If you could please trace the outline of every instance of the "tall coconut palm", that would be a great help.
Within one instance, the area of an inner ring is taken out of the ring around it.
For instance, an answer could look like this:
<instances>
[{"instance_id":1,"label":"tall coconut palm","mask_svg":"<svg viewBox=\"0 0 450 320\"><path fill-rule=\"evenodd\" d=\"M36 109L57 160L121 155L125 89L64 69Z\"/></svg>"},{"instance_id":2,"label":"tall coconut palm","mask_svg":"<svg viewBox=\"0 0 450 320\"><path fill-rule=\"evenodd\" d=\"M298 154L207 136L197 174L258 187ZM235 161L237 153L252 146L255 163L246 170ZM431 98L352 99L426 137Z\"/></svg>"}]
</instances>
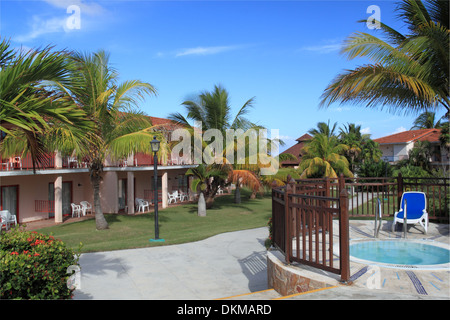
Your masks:
<instances>
[{"instance_id":1,"label":"tall coconut palm","mask_svg":"<svg viewBox=\"0 0 450 320\"><path fill-rule=\"evenodd\" d=\"M392 112L418 113L427 110L437 110L442 107L447 113L450 109L449 81L449 1L431 0L427 1L413 0L402 0L398 5L399 18L404 22L408 33L403 34L380 22L380 30L386 38L382 39L367 33L359 32L352 35L346 40L341 52L350 59L361 57L368 58L372 63L348 70L338 75L327 87L322 96L321 106L326 107L335 102L360 104L370 108L386 108Z\"/></svg>"},{"instance_id":2,"label":"tall coconut palm","mask_svg":"<svg viewBox=\"0 0 450 320\"><path fill-rule=\"evenodd\" d=\"M349 168L349 163L343 154L348 148L348 146L339 143L337 138L333 136L329 137L324 134L316 134L306 145L303 149L303 154L301 162L298 169L301 174L301 178L324 177L337 178L338 174L343 174L347 177L352 177L353 175Z\"/></svg>"},{"instance_id":3,"label":"tall coconut palm","mask_svg":"<svg viewBox=\"0 0 450 320\"><path fill-rule=\"evenodd\" d=\"M317 124L317 128L312 128L307 132L313 136L317 134L324 134L330 137L335 135L335 132L337 124L336 121L331 128L330 125L330 120L328 120L328 123L322 122L318 122Z\"/></svg>"},{"instance_id":4,"label":"tall coconut palm","mask_svg":"<svg viewBox=\"0 0 450 320\"><path fill-rule=\"evenodd\" d=\"M76 53L72 55L75 65L75 75L67 91L76 103L85 111L90 119L95 122L95 127L90 132L86 132L89 142L85 148L78 151L77 156L88 160L90 178L94 193L94 203L96 223L96 228L100 230L108 228L108 224L103 214L100 201L100 181L102 180L103 166L108 157L115 159L127 156L134 152L150 152L149 148L150 142L157 133L151 131L151 122L140 113L136 111L138 103L148 95L156 94L156 91L151 84L135 80L118 83L118 72L109 64L109 56L104 50L91 54L84 54Z\"/></svg>"},{"instance_id":5,"label":"tall coconut palm","mask_svg":"<svg viewBox=\"0 0 450 320\"><path fill-rule=\"evenodd\" d=\"M245 116L253 106L254 98L248 99L239 110L237 114L233 117L231 113L231 107L229 101L229 93L221 85L215 85L213 92L205 91L199 94L198 98L191 100L187 100L182 103L185 107L187 112L187 118L179 113L173 113L169 115L169 118L184 125L186 127L192 127L187 119L190 119L194 121L201 121L203 130L214 129L218 129L225 136L226 129L241 129L245 131L256 125L249 121Z\"/></svg>"},{"instance_id":6,"label":"tall coconut palm","mask_svg":"<svg viewBox=\"0 0 450 320\"><path fill-rule=\"evenodd\" d=\"M415 120L412 127L411 126L411 130L422 129L440 128L442 127L441 120L442 119L440 119L436 121L436 113L434 112L424 111L426 112L421 113Z\"/></svg>"},{"instance_id":7,"label":"tall coconut palm","mask_svg":"<svg viewBox=\"0 0 450 320\"><path fill-rule=\"evenodd\" d=\"M0 144L1 153L4 158L19 154L23 155L30 153L34 169L45 165L47 160L46 153L53 151L46 143L47 137L57 129L61 131L70 132L70 136L76 139L83 137L85 132L89 131L92 125L91 121L86 118L86 113L79 107L66 95L54 89L53 85L57 84L62 87L68 86L72 76L70 69L72 63L67 52L59 51L52 51L52 47L47 47L41 50L31 50L27 52L22 52L10 49L10 42L3 39L0 43L0 130L7 134ZM59 135L59 140L63 139L65 135Z\"/></svg>"},{"instance_id":8,"label":"tall coconut palm","mask_svg":"<svg viewBox=\"0 0 450 320\"><path fill-rule=\"evenodd\" d=\"M206 199L206 204L208 208L212 206L214 199L219 187L225 183L225 180L221 180L217 170L224 170L227 176L231 168L225 159L226 147L226 131L230 129L247 131L252 128L261 128L247 119L245 116L253 105L253 98L246 101L234 117L231 113L231 107L229 101L229 94L223 87L215 85L213 92L204 91L195 99L182 102L185 107L187 112L187 118L180 113L173 113L169 115L169 119L173 120L189 130L194 131L194 127L190 124L189 120L201 123L203 132L209 129L217 129L222 135L223 140L222 142L223 150L216 150L216 158L220 158L225 165L211 168L211 172L216 172L216 183L213 178L205 181L206 185L204 195Z\"/></svg>"}]
</instances>

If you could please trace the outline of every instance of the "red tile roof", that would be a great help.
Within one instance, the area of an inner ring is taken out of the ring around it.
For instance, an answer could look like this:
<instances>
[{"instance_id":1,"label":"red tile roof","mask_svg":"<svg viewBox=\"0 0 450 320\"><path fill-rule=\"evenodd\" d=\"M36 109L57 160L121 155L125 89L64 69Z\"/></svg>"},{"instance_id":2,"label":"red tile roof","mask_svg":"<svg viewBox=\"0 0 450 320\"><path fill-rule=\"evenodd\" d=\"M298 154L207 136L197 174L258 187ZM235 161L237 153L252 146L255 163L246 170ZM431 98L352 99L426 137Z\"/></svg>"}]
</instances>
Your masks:
<instances>
[{"instance_id":1,"label":"red tile roof","mask_svg":"<svg viewBox=\"0 0 450 320\"><path fill-rule=\"evenodd\" d=\"M406 131L379 138L373 141L383 144L408 143L409 142L422 141L437 142L439 141L440 129L421 129L415 130Z\"/></svg>"},{"instance_id":2,"label":"red tile roof","mask_svg":"<svg viewBox=\"0 0 450 320\"><path fill-rule=\"evenodd\" d=\"M281 162L282 165L297 165L300 163L301 157L300 158L301 149L305 146L304 142L312 138L309 134L305 134L295 140L299 143L296 144L281 153L288 153L292 154L297 157L297 161L292 160L288 160L284 161Z\"/></svg>"}]
</instances>

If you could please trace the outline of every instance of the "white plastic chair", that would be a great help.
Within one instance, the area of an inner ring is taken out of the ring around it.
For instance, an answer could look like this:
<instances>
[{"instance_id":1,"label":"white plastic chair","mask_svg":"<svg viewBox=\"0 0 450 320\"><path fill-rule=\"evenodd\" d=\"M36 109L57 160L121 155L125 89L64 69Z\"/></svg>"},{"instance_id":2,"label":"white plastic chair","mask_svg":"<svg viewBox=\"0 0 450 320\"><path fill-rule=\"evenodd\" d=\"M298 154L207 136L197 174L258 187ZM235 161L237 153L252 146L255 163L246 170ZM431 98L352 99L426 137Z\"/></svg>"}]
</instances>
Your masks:
<instances>
[{"instance_id":1,"label":"white plastic chair","mask_svg":"<svg viewBox=\"0 0 450 320\"><path fill-rule=\"evenodd\" d=\"M3 224L6 228L6 230L9 230L9 224L10 226L13 222L16 227L17 223L16 215L11 214L9 210L1 210L0 213L1 221L0 230L3 226Z\"/></svg>"},{"instance_id":2,"label":"white plastic chair","mask_svg":"<svg viewBox=\"0 0 450 320\"><path fill-rule=\"evenodd\" d=\"M84 217L88 211L89 212L92 214L92 207L90 203L86 201L81 201L80 204L82 209L82 213Z\"/></svg>"},{"instance_id":3,"label":"white plastic chair","mask_svg":"<svg viewBox=\"0 0 450 320\"><path fill-rule=\"evenodd\" d=\"M75 157L68 157L68 168L70 168L72 163L74 164L74 168L78 168L79 166L78 159Z\"/></svg>"},{"instance_id":4,"label":"white plastic chair","mask_svg":"<svg viewBox=\"0 0 450 320\"><path fill-rule=\"evenodd\" d=\"M217 194L223 194L223 188L222 190L220 186L217 191Z\"/></svg>"},{"instance_id":5,"label":"white plastic chair","mask_svg":"<svg viewBox=\"0 0 450 320\"><path fill-rule=\"evenodd\" d=\"M149 211L149 202L145 200L138 198L137 199L136 197L135 202L137 208L137 212L141 212L141 208L143 213L144 212L146 207Z\"/></svg>"},{"instance_id":6,"label":"white plastic chair","mask_svg":"<svg viewBox=\"0 0 450 320\"><path fill-rule=\"evenodd\" d=\"M179 194L179 198L181 202L183 201L187 201L189 197L188 198L188 194L182 191L180 191Z\"/></svg>"},{"instance_id":7,"label":"white plastic chair","mask_svg":"<svg viewBox=\"0 0 450 320\"><path fill-rule=\"evenodd\" d=\"M76 205L75 203L71 203L72 211L72 217L74 217L74 215L77 215L79 218L82 213L82 210L80 205Z\"/></svg>"},{"instance_id":8,"label":"white plastic chair","mask_svg":"<svg viewBox=\"0 0 450 320\"><path fill-rule=\"evenodd\" d=\"M173 202L175 203L177 202L178 192L179 191L175 191L171 194L172 193L168 193L168 202L169 204Z\"/></svg>"},{"instance_id":9,"label":"white plastic chair","mask_svg":"<svg viewBox=\"0 0 450 320\"><path fill-rule=\"evenodd\" d=\"M10 170L7 168L11 168L12 171L13 166L11 165L13 164L8 161L7 162L2 162L1 164L3 169L4 166L5 168L5 170Z\"/></svg>"},{"instance_id":10,"label":"white plastic chair","mask_svg":"<svg viewBox=\"0 0 450 320\"><path fill-rule=\"evenodd\" d=\"M419 223L424 229L424 233L427 234L428 218L428 214L426 210L427 205L426 200L426 195L422 192L413 191L409 192L404 192L402 196L401 201L400 210L394 214L394 218L392 226L392 231L394 231L397 222L404 223L404 218L405 200L406 202L406 224L415 224Z\"/></svg>"}]
</instances>

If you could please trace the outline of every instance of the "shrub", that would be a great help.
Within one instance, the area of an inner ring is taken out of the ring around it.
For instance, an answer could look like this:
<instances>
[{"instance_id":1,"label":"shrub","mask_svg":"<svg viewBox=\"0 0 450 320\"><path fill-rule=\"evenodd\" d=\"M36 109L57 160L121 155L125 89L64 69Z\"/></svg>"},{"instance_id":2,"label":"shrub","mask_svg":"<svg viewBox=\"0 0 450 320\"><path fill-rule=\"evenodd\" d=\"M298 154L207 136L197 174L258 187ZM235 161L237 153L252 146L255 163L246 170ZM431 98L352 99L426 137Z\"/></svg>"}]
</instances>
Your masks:
<instances>
[{"instance_id":1,"label":"shrub","mask_svg":"<svg viewBox=\"0 0 450 320\"><path fill-rule=\"evenodd\" d=\"M16 228L0 236L0 299L70 299L74 288L69 288L67 284L71 275L67 271L69 266L78 264L79 255L65 245L62 241L58 240L51 236Z\"/></svg>"},{"instance_id":2,"label":"shrub","mask_svg":"<svg viewBox=\"0 0 450 320\"><path fill-rule=\"evenodd\" d=\"M269 237L265 240L265 247L268 249L273 246L273 230L272 217L271 217L268 222L269 233Z\"/></svg>"}]
</instances>

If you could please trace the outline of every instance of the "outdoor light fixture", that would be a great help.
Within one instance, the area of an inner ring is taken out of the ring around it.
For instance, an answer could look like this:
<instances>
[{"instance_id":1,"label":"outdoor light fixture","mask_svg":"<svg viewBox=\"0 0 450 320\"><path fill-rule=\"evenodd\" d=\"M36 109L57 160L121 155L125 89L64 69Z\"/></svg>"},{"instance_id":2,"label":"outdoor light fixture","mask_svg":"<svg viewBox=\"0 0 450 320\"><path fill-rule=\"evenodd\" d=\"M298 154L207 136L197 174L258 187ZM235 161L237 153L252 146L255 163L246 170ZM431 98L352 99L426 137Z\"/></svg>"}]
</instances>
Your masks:
<instances>
[{"instance_id":1,"label":"outdoor light fixture","mask_svg":"<svg viewBox=\"0 0 450 320\"><path fill-rule=\"evenodd\" d=\"M151 149L154 154L154 203L155 225L155 238L149 240L152 242L158 241L163 243L164 239L159 239L158 211L158 193L157 176L158 178L157 171L157 165L158 161L157 156L157 152L159 151L160 145L160 141L157 140L155 135L154 138L150 143L151 145Z\"/></svg>"},{"instance_id":2,"label":"outdoor light fixture","mask_svg":"<svg viewBox=\"0 0 450 320\"><path fill-rule=\"evenodd\" d=\"M150 142L152 151L153 152L155 153L159 151L160 145L160 140L159 142L156 138L156 136L154 136L154 139ZM156 157L156 153L154 156Z\"/></svg>"}]
</instances>

